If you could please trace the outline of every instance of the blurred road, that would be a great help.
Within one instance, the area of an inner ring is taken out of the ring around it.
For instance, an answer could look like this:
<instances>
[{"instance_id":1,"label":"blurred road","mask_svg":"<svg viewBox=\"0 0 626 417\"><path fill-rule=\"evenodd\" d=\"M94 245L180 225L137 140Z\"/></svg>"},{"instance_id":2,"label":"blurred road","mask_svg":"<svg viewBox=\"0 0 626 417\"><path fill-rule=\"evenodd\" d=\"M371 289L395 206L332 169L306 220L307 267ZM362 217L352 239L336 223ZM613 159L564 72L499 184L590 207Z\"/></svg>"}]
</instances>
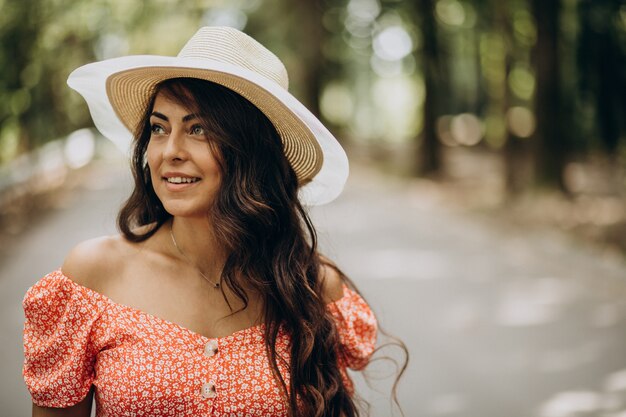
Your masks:
<instances>
[{"instance_id":1,"label":"blurred road","mask_svg":"<svg viewBox=\"0 0 626 417\"><path fill-rule=\"evenodd\" d=\"M598 253L553 232L530 229L522 230L446 207L433 186L422 182L406 182L386 178L356 166L345 192L335 203L313 210L324 254L337 261L359 286L387 330L403 339L410 351L410 365L397 393L406 416L537 417L593 416L626 417L626 265L622 260ZM3 336L0 353L4 359L0 395L0 415L9 417L30 415L30 400L21 378L23 312L20 305L26 289L47 272L59 266L68 250L79 241L98 235L114 233L115 212L131 186L122 162L87 170L84 186L67 195L60 204L13 241L0 266L1 328ZM357 378L363 396L372 403L372 416L391 416L389 400L390 362L378 360L369 368L371 389ZM381 350L380 355L397 356L397 350Z\"/></svg>"}]
</instances>

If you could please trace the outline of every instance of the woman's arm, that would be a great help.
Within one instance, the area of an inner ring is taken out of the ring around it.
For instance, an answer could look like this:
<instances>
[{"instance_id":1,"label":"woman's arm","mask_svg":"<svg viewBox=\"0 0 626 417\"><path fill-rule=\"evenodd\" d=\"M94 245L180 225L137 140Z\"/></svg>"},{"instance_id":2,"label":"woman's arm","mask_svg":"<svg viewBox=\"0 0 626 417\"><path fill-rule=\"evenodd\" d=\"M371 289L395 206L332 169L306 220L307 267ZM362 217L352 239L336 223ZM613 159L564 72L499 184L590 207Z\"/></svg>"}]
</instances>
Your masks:
<instances>
[{"instance_id":1,"label":"woman's arm","mask_svg":"<svg viewBox=\"0 0 626 417\"><path fill-rule=\"evenodd\" d=\"M84 400L70 407L64 408L57 408L41 407L33 404L32 411L32 417L90 417L91 413L94 389L93 386L87 395Z\"/></svg>"}]
</instances>

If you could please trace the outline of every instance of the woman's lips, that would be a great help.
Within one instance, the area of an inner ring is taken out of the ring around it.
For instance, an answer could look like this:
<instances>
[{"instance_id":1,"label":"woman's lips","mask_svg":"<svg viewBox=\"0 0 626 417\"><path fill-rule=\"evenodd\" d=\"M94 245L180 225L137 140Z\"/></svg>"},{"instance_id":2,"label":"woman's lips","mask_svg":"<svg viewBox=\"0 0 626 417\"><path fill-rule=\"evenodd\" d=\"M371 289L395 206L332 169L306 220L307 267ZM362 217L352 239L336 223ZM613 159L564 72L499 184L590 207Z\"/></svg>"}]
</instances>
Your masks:
<instances>
[{"instance_id":1,"label":"woman's lips","mask_svg":"<svg viewBox=\"0 0 626 417\"><path fill-rule=\"evenodd\" d=\"M168 191L182 191L187 190L193 187L199 183L202 179L195 177L163 177L163 181ZM191 180L193 182L187 182Z\"/></svg>"}]
</instances>

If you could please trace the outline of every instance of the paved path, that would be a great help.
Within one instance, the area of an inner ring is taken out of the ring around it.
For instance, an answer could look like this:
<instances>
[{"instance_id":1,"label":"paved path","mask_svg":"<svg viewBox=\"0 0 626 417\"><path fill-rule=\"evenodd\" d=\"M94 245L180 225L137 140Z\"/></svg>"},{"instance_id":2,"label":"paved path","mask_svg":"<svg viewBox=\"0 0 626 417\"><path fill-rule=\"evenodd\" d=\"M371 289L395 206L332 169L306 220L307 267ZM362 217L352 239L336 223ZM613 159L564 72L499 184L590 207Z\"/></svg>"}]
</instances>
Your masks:
<instances>
[{"instance_id":1,"label":"paved path","mask_svg":"<svg viewBox=\"0 0 626 417\"><path fill-rule=\"evenodd\" d=\"M556 233L511 227L484 218L456 212L445 205L429 183L409 183L386 179L371 172L355 169L345 192L336 202L313 211L324 252L339 263L361 288L387 330L401 337L409 348L411 360L398 392L406 416L539 417L591 416L626 417L626 263L578 244ZM26 289L45 273L58 267L68 249L85 238L114 232L115 211L129 190L129 178L119 169L93 169L84 187L74 191L57 207L16 239L1 260L0 283L3 368L0 395L0 415L8 417L30 415L30 401L21 379L21 335L23 320L21 301ZM373 404L372 416L389 416L390 361L375 361L369 372L372 389L366 389L359 376L356 380L364 396ZM380 356L397 356L398 349L381 350Z\"/></svg>"}]
</instances>

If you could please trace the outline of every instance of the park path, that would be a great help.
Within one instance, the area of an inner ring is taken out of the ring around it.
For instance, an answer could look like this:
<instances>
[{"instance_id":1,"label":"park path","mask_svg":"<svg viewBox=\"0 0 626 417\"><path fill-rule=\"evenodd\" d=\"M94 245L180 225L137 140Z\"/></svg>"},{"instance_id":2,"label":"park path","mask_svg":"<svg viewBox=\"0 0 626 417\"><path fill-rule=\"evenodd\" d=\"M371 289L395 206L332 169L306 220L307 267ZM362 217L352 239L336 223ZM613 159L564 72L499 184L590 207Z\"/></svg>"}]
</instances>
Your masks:
<instances>
[{"instance_id":1,"label":"park path","mask_svg":"<svg viewBox=\"0 0 626 417\"><path fill-rule=\"evenodd\" d=\"M618 257L589 248L558 233L539 229L515 227L447 205L432 183L388 178L363 167L355 166L344 194L335 202L312 210L323 252L335 261L352 277L379 316L384 328L403 339L410 352L410 364L397 392L406 416L525 417L554 417L579 416L626 417L626 263ZM25 291L40 277L59 266L68 250L80 240L115 232L114 220L117 209L130 189L130 180L122 161L116 160L84 169L82 185L70 191L65 190L55 209L50 210L2 250L0 282L3 371L1 375L0 414L7 417L30 415L30 400L21 378L23 312L20 305ZM356 377L362 395L372 403L372 416L389 416L390 361L376 361L368 372L372 388L367 388L360 376ZM387 348L379 356L398 357L399 349Z\"/></svg>"}]
</instances>

